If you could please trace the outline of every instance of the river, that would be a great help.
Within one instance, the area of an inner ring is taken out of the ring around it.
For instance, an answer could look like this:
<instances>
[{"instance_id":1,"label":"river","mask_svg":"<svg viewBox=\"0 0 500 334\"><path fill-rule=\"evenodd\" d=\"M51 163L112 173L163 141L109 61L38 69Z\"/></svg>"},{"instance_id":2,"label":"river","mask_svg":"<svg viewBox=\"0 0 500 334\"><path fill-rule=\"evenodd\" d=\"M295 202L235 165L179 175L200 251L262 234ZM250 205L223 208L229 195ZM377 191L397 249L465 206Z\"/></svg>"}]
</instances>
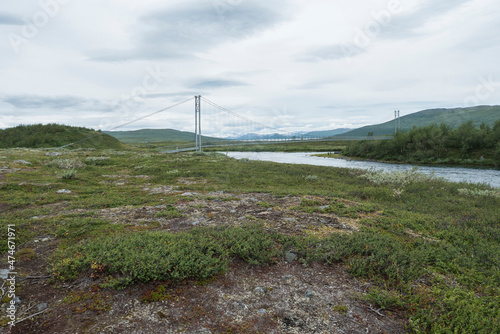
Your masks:
<instances>
[{"instance_id":1,"label":"river","mask_svg":"<svg viewBox=\"0 0 500 334\"><path fill-rule=\"evenodd\" d=\"M280 163L305 164L323 166L363 169L368 169L373 168L377 170L390 171L403 171L418 167L418 171L429 174L434 173L435 176L443 178L453 182L486 183L496 188L500 188L500 170L496 169L455 167L443 166L424 166L405 164L396 164L366 161L327 158L312 156L319 153L294 153L272 152L228 152L227 155L237 159L247 158L251 160L270 161Z\"/></svg>"}]
</instances>

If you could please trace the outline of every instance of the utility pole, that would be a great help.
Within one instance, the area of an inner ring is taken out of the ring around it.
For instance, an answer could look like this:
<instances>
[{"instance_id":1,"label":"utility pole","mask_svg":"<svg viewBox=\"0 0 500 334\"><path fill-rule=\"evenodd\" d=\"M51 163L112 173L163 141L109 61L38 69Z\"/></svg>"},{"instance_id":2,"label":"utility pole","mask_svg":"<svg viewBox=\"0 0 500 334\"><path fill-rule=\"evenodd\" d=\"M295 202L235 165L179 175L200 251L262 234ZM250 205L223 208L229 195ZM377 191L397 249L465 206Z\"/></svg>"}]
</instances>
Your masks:
<instances>
[{"instance_id":1,"label":"utility pole","mask_svg":"<svg viewBox=\"0 0 500 334\"><path fill-rule=\"evenodd\" d=\"M200 151L202 150L201 129L201 95L197 95L199 96L195 96L195 143L196 151Z\"/></svg>"},{"instance_id":2,"label":"utility pole","mask_svg":"<svg viewBox=\"0 0 500 334\"><path fill-rule=\"evenodd\" d=\"M394 136L400 129L400 112L399 110L395 110L394 113L395 117L394 122Z\"/></svg>"}]
</instances>

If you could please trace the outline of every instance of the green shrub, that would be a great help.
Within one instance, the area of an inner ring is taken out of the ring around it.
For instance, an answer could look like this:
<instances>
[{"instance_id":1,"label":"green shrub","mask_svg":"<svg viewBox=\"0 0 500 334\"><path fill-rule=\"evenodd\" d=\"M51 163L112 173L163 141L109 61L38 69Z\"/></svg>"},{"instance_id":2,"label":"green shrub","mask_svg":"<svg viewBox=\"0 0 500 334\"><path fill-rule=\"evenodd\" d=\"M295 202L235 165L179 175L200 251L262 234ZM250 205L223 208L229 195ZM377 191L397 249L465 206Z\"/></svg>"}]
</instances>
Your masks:
<instances>
[{"instance_id":1,"label":"green shrub","mask_svg":"<svg viewBox=\"0 0 500 334\"><path fill-rule=\"evenodd\" d=\"M86 166L85 163L84 163L77 159L58 158L53 160L48 163L48 166L53 167L55 167L61 169L73 169L82 168Z\"/></svg>"},{"instance_id":2,"label":"green shrub","mask_svg":"<svg viewBox=\"0 0 500 334\"><path fill-rule=\"evenodd\" d=\"M77 177L77 171L74 169L70 169L72 170L65 171L62 175L61 177L64 179L76 179Z\"/></svg>"}]
</instances>

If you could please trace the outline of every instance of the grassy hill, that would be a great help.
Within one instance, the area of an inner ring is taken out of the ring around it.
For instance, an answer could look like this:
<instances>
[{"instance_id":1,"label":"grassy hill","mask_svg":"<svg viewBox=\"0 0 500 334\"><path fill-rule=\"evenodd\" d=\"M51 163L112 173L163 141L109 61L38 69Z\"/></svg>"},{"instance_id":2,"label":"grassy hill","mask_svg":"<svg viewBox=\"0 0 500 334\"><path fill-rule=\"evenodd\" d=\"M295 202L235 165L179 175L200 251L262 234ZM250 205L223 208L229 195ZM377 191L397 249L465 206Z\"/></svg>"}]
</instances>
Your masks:
<instances>
[{"instance_id":1,"label":"grassy hill","mask_svg":"<svg viewBox=\"0 0 500 334\"><path fill-rule=\"evenodd\" d=\"M153 143L166 142L187 142L194 141L194 133L191 132L181 131L170 129L141 129L143 130L129 131L106 131L105 133L125 143L130 144L145 143L143 142L149 141ZM225 139L203 136L202 137L202 141L220 141Z\"/></svg>"},{"instance_id":2,"label":"grassy hill","mask_svg":"<svg viewBox=\"0 0 500 334\"><path fill-rule=\"evenodd\" d=\"M125 149L128 147L116 139L99 131L82 127L77 127L55 124L49 124L45 125L39 124L33 125L21 125L3 130L0 130L0 148L26 147L31 148L49 148L60 147L71 144L68 148L86 148L109 149Z\"/></svg>"},{"instance_id":3,"label":"grassy hill","mask_svg":"<svg viewBox=\"0 0 500 334\"><path fill-rule=\"evenodd\" d=\"M446 109L434 109L426 110L400 117L400 131L408 131L415 126L425 126L433 124L439 124L443 123L455 128L472 119L474 125L478 126L483 122L488 125L493 126L495 122L500 119L500 106L476 106L478 107ZM347 132L336 136L341 137L364 137L371 133L375 136L393 135L394 131L394 120L380 124L367 126Z\"/></svg>"}]
</instances>

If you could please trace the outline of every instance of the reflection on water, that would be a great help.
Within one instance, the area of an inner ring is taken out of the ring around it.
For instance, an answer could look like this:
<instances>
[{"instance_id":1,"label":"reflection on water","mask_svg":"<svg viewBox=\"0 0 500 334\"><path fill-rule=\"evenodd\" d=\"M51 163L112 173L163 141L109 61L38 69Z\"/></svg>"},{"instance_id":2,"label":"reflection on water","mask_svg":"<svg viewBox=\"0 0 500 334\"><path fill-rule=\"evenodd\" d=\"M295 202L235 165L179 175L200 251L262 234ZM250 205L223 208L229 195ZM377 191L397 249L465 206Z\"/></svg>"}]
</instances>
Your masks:
<instances>
[{"instance_id":1,"label":"reflection on water","mask_svg":"<svg viewBox=\"0 0 500 334\"><path fill-rule=\"evenodd\" d=\"M496 169L467 168L459 167L429 166L420 166L405 164L395 164L364 161L359 161L343 159L335 159L311 156L313 153L293 153L271 152L228 152L227 155L237 159L247 158L253 160L269 161L281 163L307 164L311 165L350 168L367 169L374 168L378 170L391 171L402 171L418 167L419 172L428 173L433 173L437 176L455 182L486 183L494 187L500 188L500 170Z\"/></svg>"}]
</instances>

